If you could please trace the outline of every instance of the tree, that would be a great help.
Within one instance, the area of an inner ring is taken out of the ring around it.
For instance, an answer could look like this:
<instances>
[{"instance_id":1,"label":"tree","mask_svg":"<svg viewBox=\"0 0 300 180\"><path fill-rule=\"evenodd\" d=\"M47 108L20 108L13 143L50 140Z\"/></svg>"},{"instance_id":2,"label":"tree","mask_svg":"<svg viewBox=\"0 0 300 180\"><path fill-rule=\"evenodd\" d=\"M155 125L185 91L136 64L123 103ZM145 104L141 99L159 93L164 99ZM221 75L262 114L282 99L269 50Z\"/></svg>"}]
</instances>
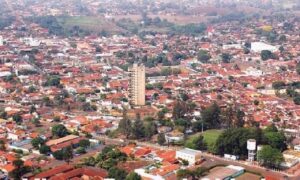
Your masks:
<instances>
[{"instance_id":1,"label":"tree","mask_svg":"<svg viewBox=\"0 0 300 180\"><path fill-rule=\"evenodd\" d=\"M145 132L144 130L145 128L143 123L139 117L137 117L137 118L134 122L132 127L132 131L131 129L133 139L139 139L144 137L145 136Z\"/></svg>"},{"instance_id":2,"label":"tree","mask_svg":"<svg viewBox=\"0 0 300 180\"><path fill-rule=\"evenodd\" d=\"M52 135L56 137L59 137L60 138L65 136L69 134L68 130L67 129L64 125L60 124L56 125L53 126L51 132L52 130Z\"/></svg>"},{"instance_id":3,"label":"tree","mask_svg":"<svg viewBox=\"0 0 300 180\"><path fill-rule=\"evenodd\" d=\"M9 176L13 179L17 180L21 179L22 176L27 173L30 172L30 167L26 166L24 166L24 161L23 161L19 159L13 161L13 166L16 168L10 172L9 171Z\"/></svg>"},{"instance_id":4,"label":"tree","mask_svg":"<svg viewBox=\"0 0 300 180\"><path fill-rule=\"evenodd\" d=\"M69 162L73 157L73 148L71 146L67 146L69 147L64 148L61 150L63 155L63 160L67 162Z\"/></svg>"},{"instance_id":5,"label":"tree","mask_svg":"<svg viewBox=\"0 0 300 180\"><path fill-rule=\"evenodd\" d=\"M232 127L243 127L244 125L244 116L245 116L244 112L239 109L238 109L235 107L229 106L223 111L222 112L222 123L225 128Z\"/></svg>"},{"instance_id":6,"label":"tree","mask_svg":"<svg viewBox=\"0 0 300 180\"><path fill-rule=\"evenodd\" d=\"M232 128L224 131L218 138L215 144L216 146L216 153L220 155L226 154L230 154L240 156L247 156L248 151L247 150L247 140L250 139L254 139L257 141L257 145L261 143L262 135L257 128Z\"/></svg>"},{"instance_id":7,"label":"tree","mask_svg":"<svg viewBox=\"0 0 300 180\"><path fill-rule=\"evenodd\" d=\"M6 112L3 110L1 110L0 113L0 118L5 119L7 119L7 112Z\"/></svg>"},{"instance_id":8,"label":"tree","mask_svg":"<svg viewBox=\"0 0 300 180\"><path fill-rule=\"evenodd\" d=\"M218 106L216 102L215 101L212 105L201 111L202 118L205 126L206 126L207 129L212 129L220 127L221 123L221 116L220 118L221 110L219 106Z\"/></svg>"},{"instance_id":9,"label":"tree","mask_svg":"<svg viewBox=\"0 0 300 180\"><path fill-rule=\"evenodd\" d=\"M202 135L198 135L198 136L190 138L187 142L186 140L185 147L192 149L199 150L205 150L207 147L206 143L204 141L204 137Z\"/></svg>"},{"instance_id":10,"label":"tree","mask_svg":"<svg viewBox=\"0 0 300 180\"><path fill-rule=\"evenodd\" d=\"M52 154L55 159L59 160L63 160L63 152L60 150L53 152Z\"/></svg>"},{"instance_id":11,"label":"tree","mask_svg":"<svg viewBox=\"0 0 300 180\"><path fill-rule=\"evenodd\" d=\"M166 141L165 136L163 133L159 133L157 139L159 145L164 145Z\"/></svg>"},{"instance_id":12,"label":"tree","mask_svg":"<svg viewBox=\"0 0 300 180\"><path fill-rule=\"evenodd\" d=\"M178 179L187 179L191 177L192 175L192 174L191 170L185 169L179 169L176 174Z\"/></svg>"},{"instance_id":13,"label":"tree","mask_svg":"<svg viewBox=\"0 0 300 180\"><path fill-rule=\"evenodd\" d=\"M41 145L43 145L45 143L44 139L40 138L42 137L38 137L31 140L31 142L32 146L36 149L39 149Z\"/></svg>"},{"instance_id":14,"label":"tree","mask_svg":"<svg viewBox=\"0 0 300 180\"><path fill-rule=\"evenodd\" d=\"M300 105L300 95L299 95L295 97L294 98L293 100L296 105Z\"/></svg>"},{"instance_id":15,"label":"tree","mask_svg":"<svg viewBox=\"0 0 300 180\"><path fill-rule=\"evenodd\" d=\"M79 154L85 154L86 152L85 148L84 147L80 147L76 149L76 153Z\"/></svg>"},{"instance_id":16,"label":"tree","mask_svg":"<svg viewBox=\"0 0 300 180\"><path fill-rule=\"evenodd\" d=\"M125 109L123 113L123 117L122 119L119 123L118 128L119 131L126 136L127 139L130 135L132 130L131 121L128 119L126 110Z\"/></svg>"},{"instance_id":17,"label":"tree","mask_svg":"<svg viewBox=\"0 0 300 180\"><path fill-rule=\"evenodd\" d=\"M204 50L200 50L198 53L197 57L198 61L202 62L203 63L207 63L211 58L210 54L206 51Z\"/></svg>"},{"instance_id":18,"label":"tree","mask_svg":"<svg viewBox=\"0 0 300 180\"><path fill-rule=\"evenodd\" d=\"M125 180L142 180L141 176L138 174L134 172L129 173L126 177Z\"/></svg>"},{"instance_id":19,"label":"tree","mask_svg":"<svg viewBox=\"0 0 300 180\"><path fill-rule=\"evenodd\" d=\"M274 56L272 52L268 50L262 50L261 53L261 59L264 61L274 58Z\"/></svg>"},{"instance_id":20,"label":"tree","mask_svg":"<svg viewBox=\"0 0 300 180\"><path fill-rule=\"evenodd\" d=\"M30 112L31 114L37 111L36 110L36 109L34 105L33 104L30 108Z\"/></svg>"},{"instance_id":21,"label":"tree","mask_svg":"<svg viewBox=\"0 0 300 180\"><path fill-rule=\"evenodd\" d=\"M272 83L272 87L277 90L282 89L286 86L285 82L281 81L275 81Z\"/></svg>"},{"instance_id":22,"label":"tree","mask_svg":"<svg viewBox=\"0 0 300 180\"><path fill-rule=\"evenodd\" d=\"M127 172L123 170L116 167L113 167L109 169L108 173L108 177L110 178L114 178L116 180L122 180L126 179L127 173Z\"/></svg>"},{"instance_id":23,"label":"tree","mask_svg":"<svg viewBox=\"0 0 300 180\"><path fill-rule=\"evenodd\" d=\"M13 115L13 122L14 120L17 124L21 124L23 120L22 121L22 116L20 114L17 114Z\"/></svg>"},{"instance_id":24,"label":"tree","mask_svg":"<svg viewBox=\"0 0 300 180\"><path fill-rule=\"evenodd\" d=\"M32 122L36 127L39 127L41 123L39 119L40 118L34 118L33 117Z\"/></svg>"},{"instance_id":25,"label":"tree","mask_svg":"<svg viewBox=\"0 0 300 180\"><path fill-rule=\"evenodd\" d=\"M81 140L79 142L79 146L85 148L89 147L90 145L90 141L86 139Z\"/></svg>"},{"instance_id":26,"label":"tree","mask_svg":"<svg viewBox=\"0 0 300 180\"><path fill-rule=\"evenodd\" d=\"M193 180L197 179L201 179L201 177L203 177L207 172L209 170L203 167L199 167L194 170L184 169L182 169L178 170L176 174L178 179L189 179L191 178Z\"/></svg>"},{"instance_id":27,"label":"tree","mask_svg":"<svg viewBox=\"0 0 300 180\"><path fill-rule=\"evenodd\" d=\"M188 111L187 106L188 105L184 102L182 101L177 101L174 106L173 109L173 110L172 114L174 119L178 119L183 118Z\"/></svg>"},{"instance_id":28,"label":"tree","mask_svg":"<svg viewBox=\"0 0 300 180\"><path fill-rule=\"evenodd\" d=\"M269 145L265 145L257 154L258 163L259 161L262 165L270 168L279 167L279 166L284 160L282 153L277 149L275 148L273 148Z\"/></svg>"},{"instance_id":29,"label":"tree","mask_svg":"<svg viewBox=\"0 0 300 180\"><path fill-rule=\"evenodd\" d=\"M222 62L225 63L230 63L230 61L232 58L232 56L230 54L226 53L222 53L221 58L222 58Z\"/></svg>"},{"instance_id":30,"label":"tree","mask_svg":"<svg viewBox=\"0 0 300 180\"><path fill-rule=\"evenodd\" d=\"M39 152L42 154L46 154L46 155L51 152L51 150L49 146L45 145L41 145L40 149L39 147Z\"/></svg>"},{"instance_id":31,"label":"tree","mask_svg":"<svg viewBox=\"0 0 300 180\"><path fill-rule=\"evenodd\" d=\"M6 149L5 142L2 140L0 140L0 149L1 151L5 151Z\"/></svg>"},{"instance_id":32,"label":"tree","mask_svg":"<svg viewBox=\"0 0 300 180\"><path fill-rule=\"evenodd\" d=\"M152 138L151 137L157 133L157 128L156 124L152 121L148 121L147 123L146 121L145 128L145 136L148 140Z\"/></svg>"},{"instance_id":33,"label":"tree","mask_svg":"<svg viewBox=\"0 0 300 180\"><path fill-rule=\"evenodd\" d=\"M285 150L287 147L286 141L287 141L285 136L283 132L279 131L278 131L277 127L273 124L272 124L269 126L263 131L264 139L268 145L269 145L273 148L279 149L281 151Z\"/></svg>"},{"instance_id":34,"label":"tree","mask_svg":"<svg viewBox=\"0 0 300 180\"><path fill-rule=\"evenodd\" d=\"M273 148L279 149L281 151L285 150L286 148L287 150L286 139L285 135L281 132L266 132L265 134L264 132L265 139L266 137L267 144L268 144Z\"/></svg>"},{"instance_id":35,"label":"tree","mask_svg":"<svg viewBox=\"0 0 300 180\"><path fill-rule=\"evenodd\" d=\"M300 62L298 62L296 67L296 71L299 76L300 74Z\"/></svg>"}]
</instances>

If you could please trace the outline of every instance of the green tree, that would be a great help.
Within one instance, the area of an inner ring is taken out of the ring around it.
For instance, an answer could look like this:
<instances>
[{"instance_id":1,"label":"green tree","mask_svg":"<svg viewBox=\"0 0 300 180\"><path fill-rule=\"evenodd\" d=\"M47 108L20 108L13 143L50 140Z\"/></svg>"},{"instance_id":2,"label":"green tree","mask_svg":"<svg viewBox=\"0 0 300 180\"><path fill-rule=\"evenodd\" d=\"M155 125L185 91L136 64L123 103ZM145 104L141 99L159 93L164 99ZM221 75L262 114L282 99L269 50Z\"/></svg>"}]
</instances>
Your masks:
<instances>
[{"instance_id":1,"label":"green tree","mask_svg":"<svg viewBox=\"0 0 300 180\"><path fill-rule=\"evenodd\" d=\"M45 143L44 139L40 138L42 137L38 137L31 140L31 142L32 146L36 149L39 149L41 145L43 145Z\"/></svg>"},{"instance_id":2,"label":"green tree","mask_svg":"<svg viewBox=\"0 0 300 180\"><path fill-rule=\"evenodd\" d=\"M165 136L163 133L159 133L157 139L159 145L164 145L166 141Z\"/></svg>"},{"instance_id":3,"label":"green tree","mask_svg":"<svg viewBox=\"0 0 300 180\"><path fill-rule=\"evenodd\" d=\"M193 176L192 171L187 169L179 169L176 174L178 179L187 179Z\"/></svg>"},{"instance_id":4,"label":"green tree","mask_svg":"<svg viewBox=\"0 0 300 180\"><path fill-rule=\"evenodd\" d=\"M71 146L67 146L69 147L64 148L61 150L63 155L63 160L67 162L69 162L73 157L73 148Z\"/></svg>"},{"instance_id":5,"label":"green tree","mask_svg":"<svg viewBox=\"0 0 300 180\"><path fill-rule=\"evenodd\" d=\"M267 146L263 146L263 147L257 154L257 158L258 160L262 165L270 168L279 167L279 166L284 160L282 153L278 149L274 148L273 148L269 145L265 145Z\"/></svg>"},{"instance_id":6,"label":"green tree","mask_svg":"<svg viewBox=\"0 0 300 180\"><path fill-rule=\"evenodd\" d=\"M222 53L221 58L222 58L222 62L225 63L230 63L230 62L232 58L232 56L230 54L226 53Z\"/></svg>"},{"instance_id":7,"label":"green tree","mask_svg":"<svg viewBox=\"0 0 300 180\"><path fill-rule=\"evenodd\" d=\"M190 139L186 141L185 146L186 147L191 149L200 150L205 150L207 147L206 143L204 141L204 137L202 135L198 135L198 136L190 138Z\"/></svg>"},{"instance_id":8,"label":"green tree","mask_svg":"<svg viewBox=\"0 0 300 180\"><path fill-rule=\"evenodd\" d=\"M52 153L52 154L55 159L59 160L63 160L63 154L62 150L59 150Z\"/></svg>"},{"instance_id":9,"label":"green tree","mask_svg":"<svg viewBox=\"0 0 300 180\"><path fill-rule=\"evenodd\" d=\"M287 143L286 145L287 140L283 132L279 131L278 131L277 127L273 124L269 125L271 126L265 127L267 128L263 130L264 140L265 142L273 148L279 149L281 151L285 150L287 147Z\"/></svg>"},{"instance_id":10,"label":"green tree","mask_svg":"<svg viewBox=\"0 0 300 180\"><path fill-rule=\"evenodd\" d=\"M122 180L126 179L127 173L127 172L123 170L116 167L113 167L109 169L108 173L108 177L110 178L114 178L116 180Z\"/></svg>"},{"instance_id":11,"label":"green tree","mask_svg":"<svg viewBox=\"0 0 300 180\"><path fill-rule=\"evenodd\" d=\"M20 114L16 114L14 115L13 116L13 122L14 120L17 124L21 124L23 120L21 115Z\"/></svg>"},{"instance_id":12,"label":"green tree","mask_svg":"<svg viewBox=\"0 0 300 180\"><path fill-rule=\"evenodd\" d=\"M187 104L185 102L181 101L177 101L174 106L173 109L173 110L172 114L174 119L178 119L183 118L188 111Z\"/></svg>"},{"instance_id":13,"label":"green tree","mask_svg":"<svg viewBox=\"0 0 300 180\"><path fill-rule=\"evenodd\" d=\"M60 138L65 136L69 134L68 130L67 129L64 125L60 124L56 125L53 126L51 132L52 130L52 135L56 137L59 137Z\"/></svg>"},{"instance_id":14,"label":"green tree","mask_svg":"<svg viewBox=\"0 0 300 180\"><path fill-rule=\"evenodd\" d=\"M201 111L202 118L204 122L205 127L208 129L210 129L219 128L221 124L221 119L220 114L221 116L221 110L219 106L218 106L216 102L215 102L210 106Z\"/></svg>"},{"instance_id":15,"label":"green tree","mask_svg":"<svg viewBox=\"0 0 300 180\"><path fill-rule=\"evenodd\" d=\"M261 59L264 61L274 58L274 56L272 52L268 50L265 50L261 51Z\"/></svg>"},{"instance_id":16,"label":"green tree","mask_svg":"<svg viewBox=\"0 0 300 180\"><path fill-rule=\"evenodd\" d=\"M84 147L80 147L76 149L76 153L79 154L85 154L86 152L85 148Z\"/></svg>"},{"instance_id":17,"label":"green tree","mask_svg":"<svg viewBox=\"0 0 300 180\"><path fill-rule=\"evenodd\" d=\"M281 151L285 150L286 148L287 150L286 139L285 135L281 132L266 132L265 134L264 132L265 139L266 137L267 144L268 144L273 148L279 149Z\"/></svg>"},{"instance_id":18,"label":"green tree","mask_svg":"<svg viewBox=\"0 0 300 180\"><path fill-rule=\"evenodd\" d=\"M121 121L119 122L118 129L120 132L121 133L126 136L127 139L131 134L132 128L131 121L128 119L126 110L124 110L123 115L123 117Z\"/></svg>"},{"instance_id":19,"label":"green tree","mask_svg":"<svg viewBox=\"0 0 300 180\"><path fill-rule=\"evenodd\" d=\"M296 105L300 105L300 95L299 95L295 97L294 98L293 100Z\"/></svg>"},{"instance_id":20,"label":"green tree","mask_svg":"<svg viewBox=\"0 0 300 180\"><path fill-rule=\"evenodd\" d=\"M5 151L6 149L5 142L2 140L0 140L0 149L1 151Z\"/></svg>"},{"instance_id":21,"label":"green tree","mask_svg":"<svg viewBox=\"0 0 300 180\"><path fill-rule=\"evenodd\" d=\"M299 76L300 74L300 62L298 62L296 67L296 71Z\"/></svg>"},{"instance_id":22,"label":"green tree","mask_svg":"<svg viewBox=\"0 0 300 180\"><path fill-rule=\"evenodd\" d=\"M272 83L272 87L277 90L282 89L286 86L285 82L281 81L276 81Z\"/></svg>"},{"instance_id":23,"label":"green tree","mask_svg":"<svg viewBox=\"0 0 300 180\"><path fill-rule=\"evenodd\" d=\"M253 128L232 128L224 131L218 138L215 144L216 146L216 153L220 155L227 154L231 154L246 157L248 152L247 149L247 140L250 139L254 139L258 142L256 143L259 144L262 142L262 133L260 133L259 129Z\"/></svg>"},{"instance_id":24,"label":"green tree","mask_svg":"<svg viewBox=\"0 0 300 180\"><path fill-rule=\"evenodd\" d=\"M134 172L129 173L126 177L125 180L142 180L141 176Z\"/></svg>"},{"instance_id":25,"label":"green tree","mask_svg":"<svg viewBox=\"0 0 300 180\"><path fill-rule=\"evenodd\" d=\"M39 152L42 154L46 154L46 155L51 152L51 150L49 146L45 145L41 145L40 149L39 147Z\"/></svg>"},{"instance_id":26,"label":"green tree","mask_svg":"<svg viewBox=\"0 0 300 180\"><path fill-rule=\"evenodd\" d=\"M153 135L157 134L157 127L155 123L156 122L151 121L147 121L149 122L146 122L145 127L145 136L149 141Z\"/></svg>"},{"instance_id":27,"label":"green tree","mask_svg":"<svg viewBox=\"0 0 300 180\"><path fill-rule=\"evenodd\" d=\"M198 61L202 62L203 63L208 63L208 62L211 58L210 54L206 51L204 50L200 50L198 53L197 57Z\"/></svg>"},{"instance_id":28,"label":"green tree","mask_svg":"<svg viewBox=\"0 0 300 180\"><path fill-rule=\"evenodd\" d=\"M79 146L85 148L89 147L90 145L90 141L86 139L81 140L79 142Z\"/></svg>"},{"instance_id":29,"label":"green tree","mask_svg":"<svg viewBox=\"0 0 300 180\"><path fill-rule=\"evenodd\" d=\"M26 166L24 166L24 161L23 161L19 159L13 161L13 166L16 168L10 172L9 171L9 175L12 179L19 180L20 180L23 175L29 172L30 172L31 168L30 170L30 167Z\"/></svg>"},{"instance_id":30,"label":"green tree","mask_svg":"<svg viewBox=\"0 0 300 180\"><path fill-rule=\"evenodd\" d=\"M137 118L134 122L132 127L132 131L131 129L133 139L140 139L144 137L145 137L145 128L143 123L140 118Z\"/></svg>"}]
</instances>

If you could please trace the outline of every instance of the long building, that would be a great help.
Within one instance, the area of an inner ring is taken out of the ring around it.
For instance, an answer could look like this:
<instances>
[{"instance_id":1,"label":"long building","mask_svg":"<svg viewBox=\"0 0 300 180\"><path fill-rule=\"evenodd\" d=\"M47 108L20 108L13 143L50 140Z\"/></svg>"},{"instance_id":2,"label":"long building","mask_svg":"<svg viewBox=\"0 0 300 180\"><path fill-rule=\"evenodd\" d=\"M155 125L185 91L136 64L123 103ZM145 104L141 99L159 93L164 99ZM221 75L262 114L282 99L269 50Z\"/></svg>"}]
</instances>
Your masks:
<instances>
[{"instance_id":1,"label":"long building","mask_svg":"<svg viewBox=\"0 0 300 180\"><path fill-rule=\"evenodd\" d=\"M136 64L136 62L130 69L129 67L130 76L129 95L130 99L130 103L135 106L144 106L145 104L145 66L140 64Z\"/></svg>"}]
</instances>

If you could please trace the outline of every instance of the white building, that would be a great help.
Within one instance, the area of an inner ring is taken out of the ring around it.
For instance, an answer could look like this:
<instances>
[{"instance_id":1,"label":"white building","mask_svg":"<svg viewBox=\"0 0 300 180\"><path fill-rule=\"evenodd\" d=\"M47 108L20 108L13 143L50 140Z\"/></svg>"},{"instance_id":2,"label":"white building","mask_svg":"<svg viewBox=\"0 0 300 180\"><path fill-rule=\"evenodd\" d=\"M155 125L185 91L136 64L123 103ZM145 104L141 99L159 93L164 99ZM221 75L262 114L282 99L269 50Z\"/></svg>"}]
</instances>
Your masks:
<instances>
[{"instance_id":1,"label":"white building","mask_svg":"<svg viewBox=\"0 0 300 180\"><path fill-rule=\"evenodd\" d=\"M31 37L27 38L20 39L27 45L33 47L38 47L39 46L41 42L38 40Z\"/></svg>"},{"instance_id":2,"label":"white building","mask_svg":"<svg viewBox=\"0 0 300 180\"><path fill-rule=\"evenodd\" d=\"M184 134L180 132L178 132L172 131L174 132L167 133L165 134L165 138L168 143L179 142L184 140Z\"/></svg>"},{"instance_id":3,"label":"white building","mask_svg":"<svg viewBox=\"0 0 300 180\"><path fill-rule=\"evenodd\" d=\"M254 42L252 43L251 44L251 50L254 52L259 53L264 50L268 50L272 52L278 51L278 48L275 46L270 45L263 42Z\"/></svg>"},{"instance_id":4,"label":"white building","mask_svg":"<svg viewBox=\"0 0 300 180\"><path fill-rule=\"evenodd\" d=\"M242 49L243 48L241 44L225 44L225 46L224 44L222 48L225 50L232 49Z\"/></svg>"},{"instance_id":5,"label":"white building","mask_svg":"<svg viewBox=\"0 0 300 180\"><path fill-rule=\"evenodd\" d=\"M176 158L178 159L182 159L188 161L190 165L194 165L197 161L201 160L201 151L191 149L187 148L177 151L176 152Z\"/></svg>"},{"instance_id":6,"label":"white building","mask_svg":"<svg viewBox=\"0 0 300 180\"><path fill-rule=\"evenodd\" d=\"M4 40L2 36L0 36L0 46L3 46L4 44Z\"/></svg>"},{"instance_id":7,"label":"white building","mask_svg":"<svg viewBox=\"0 0 300 180\"><path fill-rule=\"evenodd\" d=\"M258 77L263 75L264 74L263 71L252 67L247 68L244 72L247 76L253 76Z\"/></svg>"}]
</instances>

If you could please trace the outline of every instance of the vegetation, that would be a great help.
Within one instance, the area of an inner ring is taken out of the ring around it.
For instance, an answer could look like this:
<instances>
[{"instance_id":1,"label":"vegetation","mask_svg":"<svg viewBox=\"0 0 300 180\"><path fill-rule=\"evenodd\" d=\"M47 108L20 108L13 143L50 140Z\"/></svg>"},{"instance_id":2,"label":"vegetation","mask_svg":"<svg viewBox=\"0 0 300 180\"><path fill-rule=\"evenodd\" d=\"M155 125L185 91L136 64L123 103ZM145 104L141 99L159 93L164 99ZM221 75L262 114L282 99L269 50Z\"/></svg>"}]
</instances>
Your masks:
<instances>
[{"instance_id":1,"label":"vegetation","mask_svg":"<svg viewBox=\"0 0 300 180\"><path fill-rule=\"evenodd\" d=\"M9 177L13 179L18 180L22 179L21 177L25 174L31 171L31 168L29 166L25 166L23 161L19 159L13 161L13 166L16 168L10 172L9 173Z\"/></svg>"},{"instance_id":2,"label":"vegetation","mask_svg":"<svg viewBox=\"0 0 300 180\"><path fill-rule=\"evenodd\" d=\"M203 63L208 63L208 62L211 58L210 54L205 50L200 50L198 53L197 57L198 61L202 62Z\"/></svg>"},{"instance_id":3,"label":"vegetation","mask_svg":"<svg viewBox=\"0 0 300 180\"><path fill-rule=\"evenodd\" d=\"M221 110L219 106L218 106L216 102L215 102L210 106L201 111L202 118L204 125L205 129L218 129L221 125Z\"/></svg>"},{"instance_id":4,"label":"vegetation","mask_svg":"<svg viewBox=\"0 0 300 180\"><path fill-rule=\"evenodd\" d=\"M53 126L51 132L52 130L52 135L59 138L63 137L69 134L68 130L67 129L64 125L60 124L56 125Z\"/></svg>"},{"instance_id":5,"label":"vegetation","mask_svg":"<svg viewBox=\"0 0 300 180\"><path fill-rule=\"evenodd\" d=\"M113 169L111 171L111 176L114 176L115 172L114 171L120 172L119 171L111 168L115 168L118 163L121 162L125 162L127 159L127 155L123 153L118 149L113 146L106 146L102 151L102 152L98 154L96 158L92 157L90 157L84 160L83 164L89 166L94 166L106 169L107 170ZM123 179L125 179L126 175L125 176Z\"/></svg>"},{"instance_id":6,"label":"vegetation","mask_svg":"<svg viewBox=\"0 0 300 180\"><path fill-rule=\"evenodd\" d=\"M263 50L262 52L261 50L261 59L264 61L271 59L277 59L276 55L271 52L272 51L267 50Z\"/></svg>"},{"instance_id":7,"label":"vegetation","mask_svg":"<svg viewBox=\"0 0 300 180\"><path fill-rule=\"evenodd\" d=\"M10 26L12 24L15 19L15 17L9 16L5 17L1 17L0 20L0 30L2 30L6 27Z\"/></svg>"},{"instance_id":8,"label":"vegetation","mask_svg":"<svg viewBox=\"0 0 300 180\"><path fill-rule=\"evenodd\" d=\"M269 145L265 145L267 146L263 146L263 148L258 152L257 157L259 162L263 165L270 168L278 168L279 166L284 160L282 153L277 149L275 148L273 148Z\"/></svg>"},{"instance_id":9,"label":"vegetation","mask_svg":"<svg viewBox=\"0 0 300 180\"><path fill-rule=\"evenodd\" d=\"M125 180L142 180L141 176L134 172L129 173L126 177Z\"/></svg>"},{"instance_id":10,"label":"vegetation","mask_svg":"<svg viewBox=\"0 0 300 180\"><path fill-rule=\"evenodd\" d=\"M300 74L300 62L298 62L296 67L296 71L299 76Z\"/></svg>"},{"instance_id":11,"label":"vegetation","mask_svg":"<svg viewBox=\"0 0 300 180\"><path fill-rule=\"evenodd\" d=\"M185 142L185 147L192 149L199 150L205 150L207 148L207 144L205 143L204 138L202 135L197 135L199 136L195 136L191 138Z\"/></svg>"},{"instance_id":12,"label":"vegetation","mask_svg":"<svg viewBox=\"0 0 300 180\"><path fill-rule=\"evenodd\" d=\"M177 178L180 179L199 179L205 175L208 171L209 170L203 167L199 167L194 170L185 169L181 169L177 171Z\"/></svg>"}]
</instances>

